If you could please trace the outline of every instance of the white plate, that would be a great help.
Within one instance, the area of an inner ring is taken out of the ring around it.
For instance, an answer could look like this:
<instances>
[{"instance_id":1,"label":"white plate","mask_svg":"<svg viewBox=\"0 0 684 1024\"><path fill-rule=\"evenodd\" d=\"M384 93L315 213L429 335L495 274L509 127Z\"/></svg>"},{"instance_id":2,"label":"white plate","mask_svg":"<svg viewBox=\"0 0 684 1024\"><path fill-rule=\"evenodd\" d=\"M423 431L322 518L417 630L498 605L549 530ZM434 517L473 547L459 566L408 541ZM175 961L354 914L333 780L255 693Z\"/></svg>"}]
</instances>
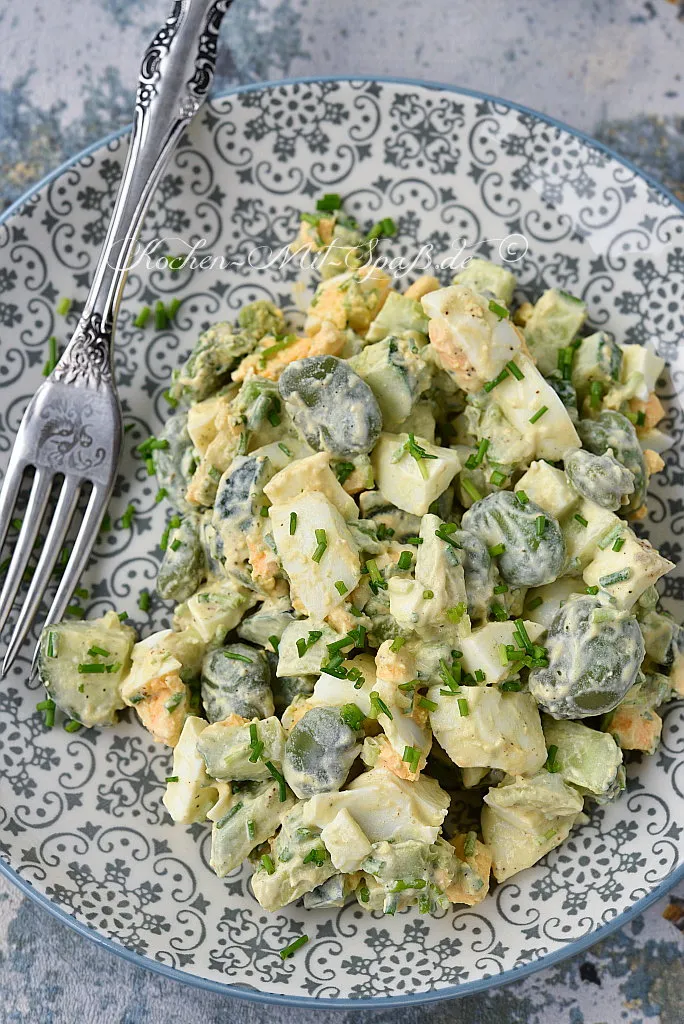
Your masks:
<instances>
[{"instance_id":1,"label":"white plate","mask_svg":"<svg viewBox=\"0 0 684 1024\"><path fill-rule=\"evenodd\" d=\"M532 299L554 284L586 299L593 323L632 343L653 340L674 369L660 390L672 399L681 381L678 347L684 332L684 217L674 198L604 148L542 117L490 98L441 87L390 81L318 80L251 87L220 97L202 111L184 139L155 198L143 235L207 239L205 252L228 257L233 267L177 275L137 267L130 275L117 333L115 364L129 431L111 517L116 521L130 501L137 508L133 526L102 534L86 577L88 615L126 609L145 634L165 622L167 611L155 598L149 615L135 607L141 588L153 588L166 509L154 503L156 487L132 449L161 425L168 375L205 325L233 317L242 303L264 296L294 310L298 270L293 264L256 270L247 257L260 245L278 251L296 232L298 213L326 191L340 192L360 221L392 216L400 232L384 250L410 258L427 242L438 259L463 235L480 255L520 254L520 235L530 246L516 264L522 296ZM353 905L335 913L305 911L298 906L267 916L247 891L247 871L219 881L208 868L209 829L199 824L185 829L170 823L160 802L171 759L133 720L103 732L45 731L34 708L40 692L28 680L29 648L0 688L0 851L5 872L41 903L111 949L179 979L263 1001L377 1006L443 998L502 983L578 951L637 911L681 877L684 854L684 717L681 706L669 706L659 754L630 767L628 791L533 868L502 885L480 906L425 919L410 911L388 919L371 918ZM127 148L124 133L94 146L37 187L0 221L0 450L5 461L26 401L39 382L50 334L66 338L67 326L53 311L60 295L83 302ZM651 495L650 535L667 556L679 563L684 522L680 462L684 424L678 402L670 400L665 428L677 439ZM132 321L141 306L174 296L182 299L175 330L134 329ZM684 593L680 568L664 582L665 603L676 613ZM311 942L285 963L277 952L304 931Z\"/></svg>"}]
</instances>

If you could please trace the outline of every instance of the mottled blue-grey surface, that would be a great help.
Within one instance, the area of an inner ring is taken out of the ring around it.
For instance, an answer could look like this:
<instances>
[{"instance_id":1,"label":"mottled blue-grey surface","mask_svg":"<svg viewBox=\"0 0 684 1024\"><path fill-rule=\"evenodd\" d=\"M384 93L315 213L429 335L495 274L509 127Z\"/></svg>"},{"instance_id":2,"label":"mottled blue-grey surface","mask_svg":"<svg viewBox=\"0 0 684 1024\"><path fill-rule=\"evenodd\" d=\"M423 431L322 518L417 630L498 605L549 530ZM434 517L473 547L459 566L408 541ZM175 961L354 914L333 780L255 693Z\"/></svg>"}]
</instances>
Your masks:
<instances>
[{"instance_id":1,"label":"mottled blue-grey surface","mask_svg":"<svg viewBox=\"0 0 684 1024\"><path fill-rule=\"evenodd\" d=\"M389 74L450 82L504 96L546 112L599 136L684 195L684 5L657 0L475 0L374 0L337 0L238 0L225 21L217 85L309 74ZM459 1001L412 1010L331 1012L262 1008L172 983L132 966L84 941L0 880L0 1021L9 1024L111 1024L194 1024L271 1022L281 1024L385 1022L415 1024L684 1024L684 937L664 915L667 899L584 955L504 989ZM0 208L71 154L129 120L139 54L167 9L163 0L7 0L0 7Z\"/></svg>"}]
</instances>

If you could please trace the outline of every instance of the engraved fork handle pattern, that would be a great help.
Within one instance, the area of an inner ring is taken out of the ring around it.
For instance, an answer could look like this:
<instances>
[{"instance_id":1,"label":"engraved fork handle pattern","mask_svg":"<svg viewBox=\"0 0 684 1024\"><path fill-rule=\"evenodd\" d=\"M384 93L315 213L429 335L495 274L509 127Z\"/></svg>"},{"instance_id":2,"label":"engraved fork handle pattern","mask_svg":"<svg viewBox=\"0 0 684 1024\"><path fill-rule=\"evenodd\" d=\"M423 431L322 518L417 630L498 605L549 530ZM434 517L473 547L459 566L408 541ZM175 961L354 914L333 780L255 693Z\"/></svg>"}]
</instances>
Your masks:
<instances>
[{"instance_id":1,"label":"engraved fork handle pattern","mask_svg":"<svg viewBox=\"0 0 684 1024\"><path fill-rule=\"evenodd\" d=\"M110 223L81 317L68 345L51 376L53 380L97 389L112 385L111 348L117 313L127 274L127 267L150 201L177 141L208 93L214 75L218 35L222 19L233 0L175 0L172 12L145 52L141 65L130 145Z\"/></svg>"}]
</instances>

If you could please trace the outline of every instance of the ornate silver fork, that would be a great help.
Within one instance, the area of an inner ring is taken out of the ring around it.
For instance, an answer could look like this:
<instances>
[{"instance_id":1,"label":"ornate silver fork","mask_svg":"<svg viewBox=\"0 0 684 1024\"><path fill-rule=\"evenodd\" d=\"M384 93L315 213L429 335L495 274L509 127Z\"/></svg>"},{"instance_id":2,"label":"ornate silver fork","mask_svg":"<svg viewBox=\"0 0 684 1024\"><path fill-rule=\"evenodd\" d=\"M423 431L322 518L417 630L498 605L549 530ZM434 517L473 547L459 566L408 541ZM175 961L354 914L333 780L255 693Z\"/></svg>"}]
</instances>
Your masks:
<instances>
[{"instance_id":1,"label":"ornate silver fork","mask_svg":"<svg viewBox=\"0 0 684 1024\"><path fill-rule=\"evenodd\" d=\"M115 482L122 437L122 416L112 372L111 351L118 309L130 260L147 207L178 139L206 97L214 75L218 34L221 21L232 0L176 0L170 15L145 52L141 66L130 145L109 228L78 325L60 360L28 405L17 433L0 495L0 547L4 544L24 475L34 469L33 480L21 528L0 595L0 630L4 627L15 600L58 477L63 479L38 561L3 662L2 675L10 668L36 615L81 497L90 491L83 519L46 621L61 619L79 578L85 568Z\"/></svg>"}]
</instances>

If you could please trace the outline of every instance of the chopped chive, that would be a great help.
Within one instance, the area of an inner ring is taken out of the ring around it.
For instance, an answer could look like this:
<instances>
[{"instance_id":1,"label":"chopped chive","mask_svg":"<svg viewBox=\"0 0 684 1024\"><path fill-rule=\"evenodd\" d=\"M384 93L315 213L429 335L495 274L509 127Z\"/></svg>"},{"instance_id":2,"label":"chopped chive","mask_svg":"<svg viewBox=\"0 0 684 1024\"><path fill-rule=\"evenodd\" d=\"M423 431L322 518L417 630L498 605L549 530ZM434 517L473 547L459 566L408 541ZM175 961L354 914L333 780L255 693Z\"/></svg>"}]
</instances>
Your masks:
<instances>
[{"instance_id":1,"label":"chopped chive","mask_svg":"<svg viewBox=\"0 0 684 1024\"><path fill-rule=\"evenodd\" d=\"M504 367L498 376L484 385L484 392L489 393L509 376L509 372L507 368Z\"/></svg>"},{"instance_id":2,"label":"chopped chive","mask_svg":"<svg viewBox=\"0 0 684 1024\"><path fill-rule=\"evenodd\" d=\"M157 492L155 499L155 503L160 503L163 499L167 497L168 493L167 488L161 487Z\"/></svg>"},{"instance_id":3,"label":"chopped chive","mask_svg":"<svg viewBox=\"0 0 684 1024\"><path fill-rule=\"evenodd\" d=\"M557 745L550 745L548 749L548 754L545 766L550 773L555 773L559 772L561 767L557 759L558 748Z\"/></svg>"},{"instance_id":4,"label":"chopped chive","mask_svg":"<svg viewBox=\"0 0 684 1024\"><path fill-rule=\"evenodd\" d=\"M265 743L259 739L257 726L256 723L250 723L249 729L250 737L250 744L251 752L248 760L252 763L256 763L259 759L264 749Z\"/></svg>"},{"instance_id":5,"label":"chopped chive","mask_svg":"<svg viewBox=\"0 0 684 1024\"><path fill-rule=\"evenodd\" d=\"M529 498L524 490L518 490L515 492L515 496L520 505L524 506L529 502Z\"/></svg>"},{"instance_id":6,"label":"chopped chive","mask_svg":"<svg viewBox=\"0 0 684 1024\"><path fill-rule=\"evenodd\" d=\"M84 618L85 612L83 608L77 605L68 605L65 610L65 614L73 618L81 619Z\"/></svg>"},{"instance_id":7,"label":"chopped chive","mask_svg":"<svg viewBox=\"0 0 684 1024\"><path fill-rule=\"evenodd\" d=\"M366 560L365 566L370 578L370 586L374 593L377 593L378 589L386 590L388 585L383 576L374 559Z\"/></svg>"},{"instance_id":8,"label":"chopped chive","mask_svg":"<svg viewBox=\"0 0 684 1024\"><path fill-rule=\"evenodd\" d=\"M543 417L548 410L548 406L543 406L532 415L529 419L529 423L534 424Z\"/></svg>"},{"instance_id":9,"label":"chopped chive","mask_svg":"<svg viewBox=\"0 0 684 1024\"><path fill-rule=\"evenodd\" d=\"M321 560L326 550L328 545L326 531L323 529L315 529L315 537L317 542L317 546L311 557L314 562L319 563Z\"/></svg>"},{"instance_id":10,"label":"chopped chive","mask_svg":"<svg viewBox=\"0 0 684 1024\"><path fill-rule=\"evenodd\" d=\"M499 653L499 657L500 665L506 667L509 663L509 658L506 646L504 643L498 645Z\"/></svg>"},{"instance_id":11,"label":"chopped chive","mask_svg":"<svg viewBox=\"0 0 684 1024\"><path fill-rule=\"evenodd\" d=\"M246 824L248 838L251 840L254 840L256 833L254 820L248 820Z\"/></svg>"},{"instance_id":12,"label":"chopped chive","mask_svg":"<svg viewBox=\"0 0 684 1024\"><path fill-rule=\"evenodd\" d=\"M155 305L154 313L155 317L155 329L159 331L166 329L169 325L169 321L166 309L162 301L158 300Z\"/></svg>"},{"instance_id":13,"label":"chopped chive","mask_svg":"<svg viewBox=\"0 0 684 1024\"><path fill-rule=\"evenodd\" d=\"M272 875L275 871L275 866L273 860L270 855L264 854L261 858L261 864L267 874Z\"/></svg>"},{"instance_id":14,"label":"chopped chive","mask_svg":"<svg viewBox=\"0 0 684 1024\"><path fill-rule=\"evenodd\" d=\"M463 547L450 535L459 528L454 523L442 523L439 528L435 531L435 535L441 540L453 547L460 550Z\"/></svg>"},{"instance_id":15,"label":"chopped chive","mask_svg":"<svg viewBox=\"0 0 684 1024\"><path fill-rule=\"evenodd\" d=\"M637 411L636 427L643 427L646 422L646 417L644 411Z\"/></svg>"},{"instance_id":16,"label":"chopped chive","mask_svg":"<svg viewBox=\"0 0 684 1024\"><path fill-rule=\"evenodd\" d=\"M289 519L289 535L294 536L296 532L297 526L297 522L298 516L296 511L291 511Z\"/></svg>"},{"instance_id":17,"label":"chopped chive","mask_svg":"<svg viewBox=\"0 0 684 1024\"><path fill-rule=\"evenodd\" d=\"M629 579L632 574L631 568L627 568L599 577L598 581L600 586L605 588L617 583L623 582Z\"/></svg>"},{"instance_id":18,"label":"chopped chive","mask_svg":"<svg viewBox=\"0 0 684 1024\"><path fill-rule=\"evenodd\" d=\"M463 602L459 602L457 605L447 608L445 613L448 621L452 623L457 624L461 621L467 610L467 605Z\"/></svg>"},{"instance_id":19,"label":"chopped chive","mask_svg":"<svg viewBox=\"0 0 684 1024\"><path fill-rule=\"evenodd\" d=\"M174 783L179 781L179 776L175 775L176 776L169 776L165 778L165 782L168 784L170 783Z\"/></svg>"},{"instance_id":20,"label":"chopped chive","mask_svg":"<svg viewBox=\"0 0 684 1024\"><path fill-rule=\"evenodd\" d=\"M149 592L145 590L143 590L140 595L137 602L138 606L141 611L146 612L150 609L151 600Z\"/></svg>"},{"instance_id":21,"label":"chopped chive","mask_svg":"<svg viewBox=\"0 0 684 1024\"><path fill-rule=\"evenodd\" d=\"M319 867L322 866L327 858L327 851L323 848L313 847L306 855L303 859L302 864L312 863Z\"/></svg>"},{"instance_id":22,"label":"chopped chive","mask_svg":"<svg viewBox=\"0 0 684 1024\"><path fill-rule=\"evenodd\" d=\"M371 706L370 711L370 717L377 718L380 713L385 714L388 719L392 720L393 718L391 711L380 696L377 690L370 691L369 697Z\"/></svg>"},{"instance_id":23,"label":"chopped chive","mask_svg":"<svg viewBox=\"0 0 684 1024\"><path fill-rule=\"evenodd\" d=\"M162 396L167 403L172 409L178 406L178 402L171 394L169 390L167 390L162 393Z\"/></svg>"},{"instance_id":24,"label":"chopped chive","mask_svg":"<svg viewBox=\"0 0 684 1024\"><path fill-rule=\"evenodd\" d=\"M183 542L177 538L170 544L170 548L174 553L178 550L183 546Z\"/></svg>"},{"instance_id":25,"label":"chopped chive","mask_svg":"<svg viewBox=\"0 0 684 1024\"><path fill-rule=\"evenodd\" d=\"M437 710L438 706L437 702L432 701L427 698L423 696L419 696L416 700L416 704L420 707L425 709L429 711L433 711Z\"/></svg>"},{"instance_id":26,"label":"chopped chive","mask_svg":"<svg viewBox=\"0 0 684 1024\"><path fill-rule=\"evenodd\" d=\"M623 523L619 523L614 527L598 541L598 547L602 550L604 550L613 544L615 540L619 537L622 531Z\"/></svg>"},{"instance_id":27,"label":"chopped chive","mask_svg":"<svg viewBox=\"0 0 684 1024\"><path fill-rule=\"evenodd\" d=\"M506 364L507 368L517 381L524 379L524 375L513 359Z\"/></svg>"},{"instance_id":28,"label":"chopped chive","mask_svg":"<svg viewBox=\"0 0 684 1024\"><path fill-rule=\"evenodd\" d=\"M477 452L474 457L475 467L470 468L474 468L480 465L484 459L485 456L490 445L490 440L485 438L480 441Z\"/></svg>"},{"instance_id":29,"label":"chopped chive","mask_svg":"<svg viewBox=\"0 0 684 1024\"><path fill-rule=\"evenodd\" d=\"M224 650L223 654L227 659L231 660L235 660L247 663L253 664L253 659L247 656L228 650Z\"/></svg>"},{"instance_id":30,"label":"chopped chive","mask_svg":"<svg viewBox=\"0 0 684 1024\"><path fill-rule=\"evenodd\" d=\"M78 731L82 728L82 723L73 719L66 722L64 726L65 731L70 733L74 733Z\"/></svg>"},{"instance_id":31,"label":"chopped chive","mask_svg":"<svg viewBox=\"0 0 684 1024\"><path fill-rule=\"evenodd\" d=\"M405 638L401 636L396 636L393 640L390 645L390 649L393 653L397 653L406 642Z\"/></svg>"},{"instance_id":32,"label":"chopped chive","mask_svg":"<svg viewBox=\"0 0 684 1024\"><path fill-rule=\"evenodd\" d=\"M287 799L287 789L284 777L273 764L271 761L266 761L265 765L272 777L278 782L279 790L279 801L284 803Z\"/></svg>"},{"instance_id":33,"label":"chopped chive","mask_svg":"<svg viewBox=\"0 0 684 1024\"><path fill-rule=\"evenodd\" d=\"M495 557L500 555L505 552L506 548L504 543L499 543L493 546L488 549L490 556Z\"/></svg>"},{"instance_id":34,"label":"chopped chive","mask_svg":"<svg viewBox=\"0 0 684 1024\"><path fill-rule=\"evenodd\" d=\"M343 485L354 471L355 467L353 463L344 461L340 462L333 463L333 469L339 483Z\"/></svg>"},{"instance_id":35,"label":"chopped chive","mask_svg":"<svg viewBox=\"0 0 684 1024\"><path fill-rule=\"evenodd\" d=\"M434 593L432 590L426 589L425 591L424 589L422 596L424 600L430 600L434 598Z\"/></svg>"},{"instance_id":36,"label":"chopped chive","mask_svg":"<svg viewBox=\"0 0 684 1024\"><path fill-rule=\"evenodd\" d=\"M498 470L495 470L490 477L490 483L495 486L499 487L504 484L507 478L505 473Z\"/></svg>"},{"instance_id":37,"label":"chopped chive","mask_svg":"<svg viewBox=\"0 0 684 1024\"><path fill-rule=\"evenodd\" d=\"M500 687L502 692L520 692L522 689L522 683L518 680L509 680L502 683Z\"/></svg>"},{"instance_id":38,"label":"chopped chive","mask_svg":"<svg viewBox=\"0 0 684 1024\"><path fill-rule=\"evenodd\" d=\"M593 596L597 595L599 592L599 586L588 586L585 588L585 592Z\"/></svg>"},{"instance_id":39,"label":"chopped chive","mask_svg":"<svg viewBox=\"0 0 684 1024\"><path fill-rule=\"evenodd\" d=\"M545 531L547 523L546 517L544 515L540 515L536 518L535 525L535 532L538 537L542 537Z\"/></svg>"},{"instance_id":40,"label":"chopped chive","mask_svg":"<svg viewBox=\"0 0 684 1024\"><path fill-rule=\"evenodd\" d=\"M464 491L476 502L482 499L482 495L471 481L467 478L463 478L461 481L461 485Z\"/></svg>"},{"instance_id":41,"label":"chopped chive","mask_svg":"<svg viewBox=\"0 0 684 1024\"><path fill-rule=\"evenodd\" d=\"M480 669L478 669L473 672L474 677L477 682L484 682L486 678L484 671Z\"/></svg>"},{"instance_id":42,"label":"chopped chive","mask_svg":"<svg viewBox=\"0 0 684 1024\"><path fill-rule=\"evenodd\" d=\"M497 621L507 621L509 618L507 611L497 602L493 602L490 607L490 614L492 614Z\"/></svg>"},{"instance_id":43,"label":"chopped chive","mask_svg":"<svg viewBox=\"0 0 684 1024\"><path fill-rule=\"evenodd\" d=\"M316 207L317 211L331 212L340 209L342 205L342 200L339 194L333 193L325 193L321 199L317 200Z\"/></svg>"},{"instance_id":44,"label":"chopped chive","mask_svg":"<svg viewBox=\"0 0 684 1024\"><path fill-rule=\"evenodd\" d=\"M503 583L496 585L493 589L493 593L499 595L497 594L502 594L508 592L508 584Z\"/></svg>"},{"instance_id":45,"label":"chopped chive","mask_svg":"<svg viewBox=\"0 0 684 1024\"><path fill-rule=\"evenodd\" d=\"M135 507L130 503L121 517L121 524L122 528L127 529L131 528L133 522L133 518L136 513Z\"/></svg>"},{"instance_id":46,"label":"chopped chive","mask_svg":"<svg viewBox=\"0 0 684 1024\"><path fill-rule=\"evenodd\" d=\"M308 943L309 939L307 935L302 935L280 951L280 957L284 960L290 957L299 949L307 943Z\"/></svg>"},{"instance_id":47,"label":"chopped chive","mask_svg":"<svg viewBox=\"0 0 684 1024\"><path fill-rule=\"evenodd\" d=\"M409 544L413 546L417 546L422 545L423 539L418 536L413 535L405 538L405 543Z\"/></svg>"},{"instance_id":48,"label":"chopped chive","mask_svg":"<svg viewBox=\"0 0 684 1024\"><path fill-rule=\"evenodd\" d=\"M576 521L585 529L588 525L588 520L584 517L577 512L572 518Z\"/></svg>"},{"instance_id":49,"label":"chopped chive","mask_svg":"<svg viewBox=\"0 0 684 1024\"><path fill-rule=\"evenodd\" d=\"M52 631L48 634L47 651L47 656L50 658L55 658L57 655L57 651L58 647L57 642L57 637L56 632Z\"/></svg>"},{"instance_id":50,"label":"chopped chive","mask_svg":"<svg viewBox=\"0 0 684 1024\"><path fill-rule=\"evenodd\" d=\"M341 709L341 714L342 720L353 730L358 732L365 718L365 715L357 705L353 703L345 704Z\"/></svg>"},{"instance_id":51,"label":"chopped chive","mask_svg":"<svg viewBox=\"0 0 684 1024\"><path fill-rule=\"evenodd\" d=\"M243 802L240 801L231 808L215 823L215 827L219 829L223 828L231 819L237 815L244 805Z\"/></svg>"},{"instance_id":52,"label":"chopped chive","mask_svg":"<svg viewBox=\"0 0 684 1024\"><path fill-rule=\"evenodd\" d=\"M322 631L314 630L308 632L308 639L300 638L296 641L296 645L299 658L303 657L312 646L320 640L323 634Z\"/></svg>"},{"instance_id":53,"label":"chopped chive","mask_svg":"<svg viewBox=\"0 0 684 1024\"><path fill-rule=\"evenodd\" d=\"M469 831L466 836L464 843L464 857L467 859L471 858L475 855L477 847L477 835L475 831Z\"/></svg>"},{"instance_id":54,"label":"chopped chive","mask_svg":"<svg viewBox=\"0 0 684 1024\"><path fill-rule=\"evenodd\" d=\"M168 712L172 712L182 702L184 694L183 691L180 691L175 693L165 701L164 706Z\"/></svg>"},{"instance_id":55,"label":"chopped chive","mask_svg":"<svg viewBox=\"0 0 684 1024\"><path fill-rule=\"evenodd\" d=\"M499 322L506 318L508 318L509 314L508 310L503 306L492 299L489 302L488 306L489 310L497 316Z\"/></svg>"},{"instance_id":56,"label":"chopped chive","mask_svg":"<svg viewBox=\"0 0 684 1024\"><path fill-rule=\"evenodd\" d=\"M105 657L110 657L110 651L95 645L88 649L88 655L94 657L98 656Z\"/></svg>"},{"instance_id":57,"label":"chopped chive","mask_svg":"<svg viewBox=\"0 0 684 1024\"><path fill-rule=\"evenodd\" d=\"M403 570L407 570L411 569L412 564L413 560L413 556L408 551L402 551L399 557L397 565L399 569Z\"/></svg>"},{"instance_id":58,"label":"chopped chive","mask_svg":"<svg viewBox=\"0 0 684 1024\"><path fill-rule=\"evenodd\" d=\"M295 335L289 335L284 338L267 347L259 352L261 365L263 365L275 355L294 344L297 339Z\"/></svg>"},{"instance_id":59,"label":"chopped chive","mask_svg":"<svg viewBox=\"0 0 684 1024\"><path fill-rule=\"evenodd\" d=\"M623 537L618 537L615 541L612 547L613 551L619 552L624 545L625 541Z\"/></svg>"},{"instance_id":60,"label":"chopped chive","mask_svg":"<svg viewBox=\"0 0 684 1024\"><path fill-rule=\"evenodd\" d=\"M270 635L268 639L276 655L279 651L279 638L275 635Z\"/></svg>"},{"instance_id":61,"label":"chopped chive","mask_svg":"<svg viewBox=\"0 0 684 1024\"><path fill-rule=\"evenodd\" d=\"M265 504L261 506L259 514L260 514L260 517L264 518L268 516L269 512L269 506Z\"/></svg>"},{"instance_id":62,"label":"chopped chive","mask_svg":"<svg viewBox=\"0 0 684 1024\"><path fill-rule=\"evenodd\" d=\"M412 746L406 745L401 759L408 764L410 770L413 774L417 773L421 755L420 750ZM435 703L435 709L437 706Z\"/></svg>"},{"instance_id":63,"label":"chopped chive","mask_svg":"<svg viewBox=\"0 0 684 1024\"><path fill-rule=\"evenodd\" d=\"M134 319L133 324L136 328L144 328L146 325L151 315L152 311L149 306L144 306Z\"/></svg>"},{"instance_id":64,"label":"chopped chive","mask_svg":"<svg viewBox=\"0 0 684 1024\"><path fill-rule=\"evenodd\" d=\"M178 298L173 298L167 307L167 314L169 321L173 320L179 308L180 308L181 302Z\"/></svg>"},{"instance_id":65,"label":"chopped chive","mask_svg":"<svg viewBox=\"0 0 684 1024\"><path fill-rule=\"evenodd\" d=\"M446 687L453 692L458 692L459 688L459 684L461 677L461 665L452 665L451 670L444 659L440 659L439 663L440 669L440 676Z\"/></svg>"},{"instance_id":66,"label":"chopped chive","mask_svg":"<svg viewBox=\"0 0 684 1024\"><path fill-rule=\"evenodd\" d=\"M56 337L52 336L48 338L48 345L49 351L48 358L43 369L43 376L49 376L56 366L59 357Z\"/></svg>"},{"instance_id":67,"label":"chopped chive","mask_svg":"<svg viewBox=\"0 0 684 1024\"><path fill-rule=\"evenodd\" d=\"M129 617L127 613L126 612L122 612L118 614L118 617L121 622L125 622Z\"/></svg>"},{"instance_id":68,"label":"chopped chive","mask_svg":"<svg viewBox=\"0 0 684 1024\"><path fill-rule=\"evenodd\" d=\"M335 581L334 585L340 595L344 596L348 592L348 588L344 582L340 580Z\"/></svg>"},{"instance_id":69,"label":"chopped chive","mask_svg":"<svg viewBox=\"0 0 684 1024\"><path fill-rule=\"evenodd\" d=\"M536 608L540 607L544 600L541 596L537 596L529 601L526 607L531 611L535 610Z\"/></svg>"},{"instance_id":70,"label":"chopped chive","mask_svg":"<svg viewBox=\"0 0 684 1024\"><path fill-rule=\"evenodd\" d=\"M530 652L533 652L533 646L526 629L524 622L520 617L515 622L516 629L521 642L520 645Z\"/></svg>"},{"instance_id":71,"label":"chopped chive","mask_svg":"<svg viewBox=\"0 0 684 1024\"><path fill-rule=\"evenodd\" d=\"M422 477L427 480L428 478L428 472L427 468L424 464L425 460L437 460L438 456L429 453L416 442L414 433L408 433L408 439L398 450L394 455L392 461L397 462L402 458L404 454L409 454L415 460Z\"/></svg>"},{"instance_id":72,"label":"chopped chive","mask_svg":"<svg viewBox=\"0 0 684 1024\"><path fill-rule=\"evenodd\" d=\"M385 217L374 225L372 227L368 233L367 240L371 240L375 238L386 237L393 237L397 232L396 224L391 217Z\"/></svg>"},{"instance_id":73,"label":"chopped chive","mask_svg":"<svg viewBox=\"0 0 684 1024\"><path fill-rule=\"evenodd\" d=\"M67 297L62 297L57 304L56 309L57 316L58 315L66 317L70 310L72 304L72 300Z\"/></svg>"},{"instance_id":74,"label":"chopped chive","mask_svg":"<svg viewBox=\"0 0 684 1024\"><path fill-rule=\"evenodd\" d=\"M467 717L469 714L469 708L468 701L464 698L461 697L457 699L457 703L459 711L460 717Z\"/></svg>"},{"instance_id":75,"label":"chopped chive","mask_svg":"<svg viewBox=\"0 0 684 1024\"><path fill-rule=\"evenodd\" d=\"M49 698L36 704L36 710L40 712L44 712L44 726L51 729L54 725L55 715L55 710L56 706L54 701Z\"/></svg>"},{"instance_id":76,"label":"chopped chive","mask_svg":"<svg viewBox=\"0 0 684 1024\"><path fill-rule=\"evenodd\" d=\"M592 408L599 408L603 397L603 385L601 381L592 381L590 385L590 404Z\"/></svg>"}]
</instances>

